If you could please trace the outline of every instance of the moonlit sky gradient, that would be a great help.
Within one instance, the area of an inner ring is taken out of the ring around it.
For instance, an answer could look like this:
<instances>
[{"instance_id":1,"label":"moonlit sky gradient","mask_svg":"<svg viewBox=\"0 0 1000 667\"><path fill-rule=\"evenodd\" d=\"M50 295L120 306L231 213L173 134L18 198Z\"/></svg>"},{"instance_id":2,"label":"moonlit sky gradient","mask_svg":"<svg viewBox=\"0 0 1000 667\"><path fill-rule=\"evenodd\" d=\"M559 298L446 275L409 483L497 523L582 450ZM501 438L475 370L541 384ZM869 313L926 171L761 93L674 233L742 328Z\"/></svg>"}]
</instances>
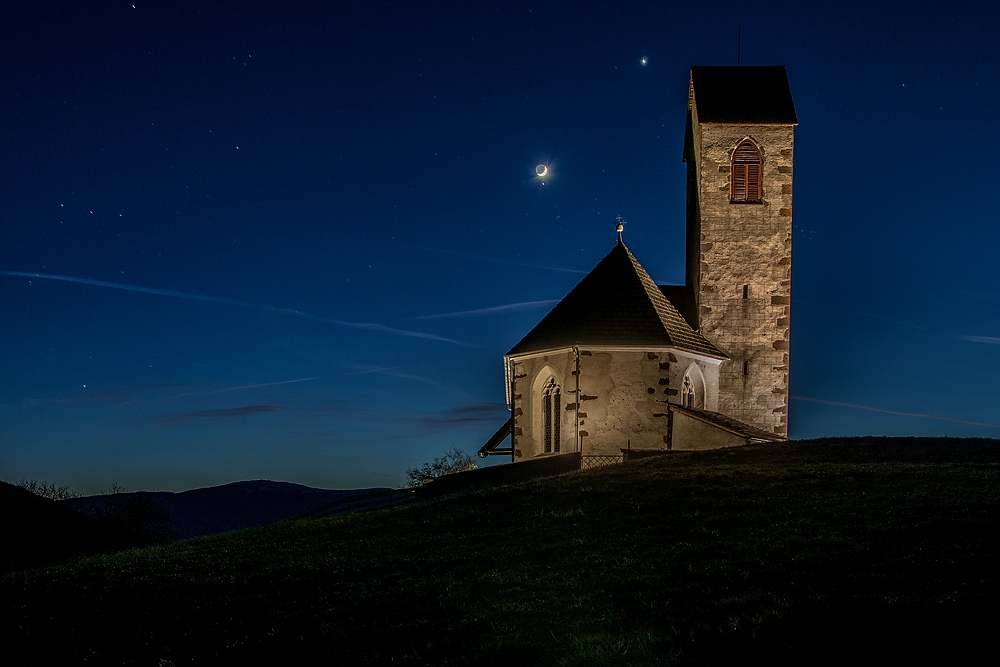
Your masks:
<instances>
[{"instance_id":1,"label":"moonlit sky gradient","mask_svg":"<svg viewBox=\"0 0 1000 667\"><path fill-rule=\"evenodd\" d=\"M625 242L656 281L683 282L685 169L681 158L689 66L735 64L737 23L742 24L742 64L786 64L797 110L790 425L793 438L863 434L1000 436L1000 225L998 220L1000 72L1000 12L995 3L728 3L351 3L4 2L0 19L0 478L37 478L92 493L112 486L177 490L258 477L331 488L401 484L404 470L454 445L472 453L505 419L502 356L614 246L614 216L626 218ZM551 167L544 186L534 175L538 163Z\"/></svg>"}]
</instances>

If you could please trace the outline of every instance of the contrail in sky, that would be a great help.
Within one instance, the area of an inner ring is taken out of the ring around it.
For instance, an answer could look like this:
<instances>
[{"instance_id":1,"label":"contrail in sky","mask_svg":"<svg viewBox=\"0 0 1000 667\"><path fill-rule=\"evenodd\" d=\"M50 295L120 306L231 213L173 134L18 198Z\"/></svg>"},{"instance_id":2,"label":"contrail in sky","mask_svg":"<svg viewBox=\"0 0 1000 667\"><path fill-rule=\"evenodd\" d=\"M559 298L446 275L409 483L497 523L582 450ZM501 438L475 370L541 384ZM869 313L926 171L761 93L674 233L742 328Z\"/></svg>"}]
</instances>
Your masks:
<instances>
[{"instance_id":1,"label":"contrail in sky","mask_svg":"<svg viewBox=\"0 0 1000 667\"><path fill-rule=\"evenodd\" d=\"M929 418L986 427L1000 428L1000 424L979 422L931 414L902 412L848 403L796 396L789 396L793 400L804 401L836 406L853 408L881 413L903 416Z\"/></svg>"},{"instance_id":2,"label":"contrail in sky","mask_svg":"<svg viewBox=\"0 0 1000 667\"><path fill-rule=\"evenodd\" d=\"M375 323L351 322L325 318L294 309L263 305L231 299L153 288L69 276L0 270L0 275L34 278L69 282L102 287L220 304L231 305L260 309L311 320L351 328L375 331L408 337L412 337L445 342L466 347L481 347L470 343L431 334L398 329Z\"/></svg>"},{"instance_id":3,"label":"contrail in sky","mask_svg":"<svg viewBox=\"0 0 1000 667\"><path fill-rule=\"evenodd\" d=\"M970 342L992 344L1000 344L1000 337L979 336L969 335L958 335L958 339Z\"/></svg>"},{"instance_id":4,"label":"contrail in sky","mask_svg":"<svg viewBox=\"0 0 1000 667\"><path fill-rule=\"evenodd\" d=\"M183 394L172 397L177 398L196 395L209 395L228 392L238 390L257 388L294 383L303 382L318 379L322 376L314 376L314 377L255 384L238 386L209 391Z\"/></svg>"},{"instance_id":5,"label":"contrail in sky","mask_svg":"<svg viewBox=\"0 0 1000 667\"><path fill-rule=\"evenodd\" d=\"M461 311L449 313L422 316L410 318L411 319L430 319L453 318L488 315L525 310L556 304L559 300L542 300L536 301L516 303L473 310Z\"/></svg>"}]
</instances>

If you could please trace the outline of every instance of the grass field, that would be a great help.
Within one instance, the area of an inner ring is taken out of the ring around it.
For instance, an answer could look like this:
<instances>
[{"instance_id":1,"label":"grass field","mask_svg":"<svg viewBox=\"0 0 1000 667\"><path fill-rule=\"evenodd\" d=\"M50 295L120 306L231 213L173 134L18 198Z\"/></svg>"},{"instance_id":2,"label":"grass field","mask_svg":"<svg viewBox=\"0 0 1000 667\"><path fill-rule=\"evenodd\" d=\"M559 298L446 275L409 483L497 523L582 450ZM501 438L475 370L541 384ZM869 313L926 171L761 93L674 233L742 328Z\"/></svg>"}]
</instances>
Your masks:
<instances>
[{"instance_id":1,"label":"grass field","mask_svg":"<svg viewBox=\"0 0 1000 667\"><path fill-rule=\"evenodd\" d=\"M64 566L13 573L0 577L0 619L6 664L297 664L316 657L337 664L667 665L742 662L778 664L833 663L861 658L898 663L956 662L991 644L1000 618L1000 442L988 440L866 438L805 441L702 453L677 453L618 466L438 498L387 511L324 520L287 522L275 526L80 560Z\"/></svg>"}]
</instances>

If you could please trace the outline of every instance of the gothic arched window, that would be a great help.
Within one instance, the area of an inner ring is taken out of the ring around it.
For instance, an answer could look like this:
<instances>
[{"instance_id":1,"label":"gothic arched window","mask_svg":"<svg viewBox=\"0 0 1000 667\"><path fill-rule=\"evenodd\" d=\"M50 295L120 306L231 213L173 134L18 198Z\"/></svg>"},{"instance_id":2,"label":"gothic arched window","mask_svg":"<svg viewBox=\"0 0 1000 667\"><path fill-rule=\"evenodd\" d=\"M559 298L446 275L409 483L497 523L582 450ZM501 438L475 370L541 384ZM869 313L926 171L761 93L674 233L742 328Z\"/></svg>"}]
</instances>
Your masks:
<instances>
[{"instance_id":1,"label":"gothic arched window","mask_svg":"<svg viewBox=\"0 0 1000 667\"><path fill-rule=\"evenodd\" d=\"M695 404L695 391L690 376L685 376L683 382L681 394L682 406L689 408L694 408Z\"/></svg>"},{"instance_id":2,"label":"gothic arched window","mask_svg":"<svg viewBox=\"0 0 1000 667\"><path fill-rule=\"evenodd\" d=\"M542 399L543 429L543 452L548 453L560 453L561 423L560 417L561 407L561 390L553 377L546 384L543 390Z\"/></svg>"},{"instance_id":3,"label":"gothic arched window","mask_svg":"<svg viewBox=\"0 0 1000 667\"><path fill-rule=\"evenodd\" d=\"M699 409L705 409L706 401L706 387L702 373L695 364L692 364L685 373L681 389L680 399L683 407Z\"/></svg>"},{"instance_id":4,"label":"gothic arched window","mask_svg":"<svg viewBox=\"0 0 1000 667\"><path fill-rule=\"evenodd\" d=\"M754 203L759 203L761 199L762 186L761 181L762 161L759 149L750 139L745 139L736 146L733 153L731 167L731 202Z\"/></svg>"}]
</instances>

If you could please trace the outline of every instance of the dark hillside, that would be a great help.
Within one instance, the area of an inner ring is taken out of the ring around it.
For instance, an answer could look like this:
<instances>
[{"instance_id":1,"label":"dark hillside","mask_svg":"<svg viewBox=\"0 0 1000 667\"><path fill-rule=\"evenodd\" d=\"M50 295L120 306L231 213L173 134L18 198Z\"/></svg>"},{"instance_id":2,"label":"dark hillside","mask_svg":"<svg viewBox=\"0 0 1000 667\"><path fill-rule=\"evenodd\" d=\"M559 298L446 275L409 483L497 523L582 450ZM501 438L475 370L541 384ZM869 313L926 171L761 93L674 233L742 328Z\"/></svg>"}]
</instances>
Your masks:
<instances>
[{"instance_id":1,"label":"dark hillside","mask_svg":"<svg viewBox=\"0 0 1000 667\"><path fill-rule=\"evenodd\" d=\"M0 481L0 533L3 545L0 549L0 573L59 563L81 556L112 551L138 544L133 538L95 519L79 515L59 502L38 496L25 489Z\"/></svg>"},{"instance_id":2,"label":"dark hillside","mask_svg":"<svg viewBox=\"0 0 1000 667\"><path fill-rule=\"evenodd\" d=\"M445 496L386 511L315 521L299 521L140 550L0 578L0 625L6 658L13 663L177 664L301 663L311 658L342 664L424 664L638 665L750 663L799 664L964 662L991 644L1000 613L1000 442L980 440L858 438L785 443L711 452L676 453L619 466Z\"/></svg>"}]
</instances>

